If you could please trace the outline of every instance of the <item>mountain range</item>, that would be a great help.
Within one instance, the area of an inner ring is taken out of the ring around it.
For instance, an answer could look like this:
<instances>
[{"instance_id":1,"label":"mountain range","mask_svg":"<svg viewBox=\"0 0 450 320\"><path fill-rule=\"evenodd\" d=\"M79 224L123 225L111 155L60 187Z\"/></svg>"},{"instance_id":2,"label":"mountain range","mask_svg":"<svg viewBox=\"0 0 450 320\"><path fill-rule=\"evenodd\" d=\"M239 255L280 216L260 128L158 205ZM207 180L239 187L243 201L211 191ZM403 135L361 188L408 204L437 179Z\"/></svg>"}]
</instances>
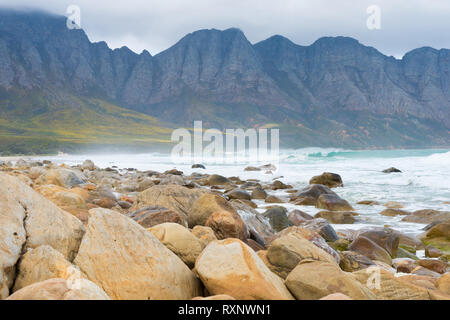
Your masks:
<instances>
[{"instance_id":1,"label":"mountain range","mask_svg":"<svg viewBox=\"0 0 450 320\"><path fill-rule=\"evenodd\" d=\"M127 146L139 149L167 143L174 127L192 127L194 120L203 120L203 128L280 128L281 147L298 147L313 146L355 148L385 148L446 147L450 146L450 50L425 47L409 51L401 60L388 56L349 37L322 37L309 46L298 45L284 37L276 35L255 44L250 43L241 30L234 28L223 30L201 30L188 34L167 50L153 56L147 51L137 54L126 47L111 50L105 42L91 42L83 30L66 28L66 17L36 11L20 11L0 9L0 151L4 153L35 153L80 150L87 146Z\"/></svg>"}]
</instances>

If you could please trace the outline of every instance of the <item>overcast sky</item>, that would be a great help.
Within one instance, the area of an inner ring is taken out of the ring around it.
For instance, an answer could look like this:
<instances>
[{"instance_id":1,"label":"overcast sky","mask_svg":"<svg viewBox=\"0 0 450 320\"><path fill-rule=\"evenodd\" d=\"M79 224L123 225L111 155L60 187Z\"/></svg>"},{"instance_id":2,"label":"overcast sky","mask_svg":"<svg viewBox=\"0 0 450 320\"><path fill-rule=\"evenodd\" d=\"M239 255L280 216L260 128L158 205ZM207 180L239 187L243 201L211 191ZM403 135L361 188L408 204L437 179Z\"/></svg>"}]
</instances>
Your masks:
<instances>
[{"instance_id":1,"label":"overcast sky","mask_svg":"<svg viewBox=\"0 0 450 320\"><path fill-rule=\"evenodd\" d=\"M276 34L280 34L301 45L309 45L322 36L335 36L340 35L354 37L362 43L376 48L385 54L400 57L408 51L418 47L429 46L437 48L450 48L450 0L217 0L58 0L33 0L0 0L0 6L15 7L22 6L39 8L66 16L67 6L74 4L81 8L81 27L85 30L91 41L106 41L112 49L125 45L139 53L145 48L153 55L171 46L186 34L201 29L209 28L224 29L231 27L239 27L253 44ZM381 30L369 30L366 24L369 15L366 11L370 5L378 5L381 10L380 14Z\"/></svg>"}]
</instances>

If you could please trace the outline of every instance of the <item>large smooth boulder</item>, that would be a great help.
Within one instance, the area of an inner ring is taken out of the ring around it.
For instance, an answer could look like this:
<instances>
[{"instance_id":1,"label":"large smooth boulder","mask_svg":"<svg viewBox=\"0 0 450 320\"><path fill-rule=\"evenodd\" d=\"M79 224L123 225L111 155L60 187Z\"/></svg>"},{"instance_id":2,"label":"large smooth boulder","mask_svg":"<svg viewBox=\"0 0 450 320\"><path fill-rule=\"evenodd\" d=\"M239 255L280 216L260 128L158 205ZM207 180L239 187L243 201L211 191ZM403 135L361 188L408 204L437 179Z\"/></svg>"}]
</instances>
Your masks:
<instances>
[{"instance_id":1,"label":"large smooth boulder","mask_svg":"<svg viewBox=\"0 0 450 320\"><path fill-rule=\"evenodd\" d=\"M110 300L107 294L98 286L94 283L86 279L81 279L76 283L72 283L64 279L54 278L32 284L17 291L5 300Z\"/></svg>"},{"instance_id":2,"label":"large smooth boulder","mask_svg":"<svg viewBox=\"0 0 450 320\"><path fill-rule=\"evenodd\" d=\"M174 253L190 268L194 267L196 259L203 249L204 247L201 241L190 232L187 228L175 223L164 223L155 226L149 229L156 238Z\"/></svg>"},{"instance_id":3,"label":"large smooth boulder","mask_svg":"<svg viewBox=\"0 0 450 320\"><path fill-rule=\"evenodd\" d=\"M131 218L145 228L149 228L159 224L166 223L177 223L183 226L187 227L187 218L185 215L173 210L167 208L156 206L146 206L126 215Z\"/></svg>"},{"instance_id":4,"label":"large smooth boulder","mask_svg":"<svg viewBox=\"0 0 450 320\"><path fill-rule=\"evenodd\" d=\"M207 179L207 184L211 186L223 185L230 184L231 182L229 179L223 176L216 174L211 174Z\"/></svg>"},{"instance_id":5,"label":"large smooth boulder","mask_svg":"<svg viewBox=\"0 0 450 320\"><path fill-rule=\"evenodd\" d=\"M370 300L375 299L375 295L367 288L360 283L350 274L344 272L334 263L322 261L304 260L297 265L288 276L285 281L286 285L294 296L299 300L314 300L319 299L334 293L342 293L355 300Z\"/></svg>"},{"instance_id":6,"label":"large smooth boulder","mask_svg":"<svg viewBox=\"0 0 450 320\"><path fill-rule=\"evenodd\" d=\"M363 236L359 236L348 246L348 250L356 252L365 256L373 260L378 260L386 263L391 266L392 260L390 255L387 251L371 240Z\"/></svg>"},{"instance_id":7,"label":"large smooth boulder","mask_svg":"<svg viewBox=\"0 0 450 320\"><path fill-rule=\"evenodd\" d=\"M200 295L201 289L200 283L191 270L172 252L168 249L151 233L131 219L117 212L105 209L91 209L86 233L81 243L78 254L74 262L87 276L90 280L101 286L112 299L162 300L189 299Z\"/></svg>"},{"instance_id":8,"label":"large smooth boulder","mask_svg":"<svg viewBox=\"0 0 450 320\"><path fill-rule=\"evenodd\" d=\"M207 246L198 258L196 262L196 268L198 275L210 294L215 295L226 294L237 299L250 300L294 299L285 286L281 278L270 271L264 263L253 250L240 240L234 239L225 239L227 240L215 241Z\"/></svg>"},{"instance_id":9,"label":"large smooth boulder","mask_svg":"<svg viewBox=\"0 0 450 320\"><path fill-rule=\"evenodd\" d=\"M54 204L32 189L16 177L0 173L0 292L0 298L6 298L15 276L15 266L20 256L22 251L42 245L50 245L56 250L62 253L65 258L72 261L77 251L84 231L82 223L75 217L59 208Z\"/></svg>"},{"instance_id":10,"label":"large smooth boulder","mask_svg":"<svg viewBox=\"0 0 450 320\"><path fill-rule=\"evenodd\" d=\"M289 273L296 267L299 262L306 259L324 261L332 263L337 263L332 256L295 232L291 232L274 240L268 249L266 257L271 266L275 267L270 269L283 278L286 278Z\"/></svg>"},{"instance_id":11,"label":"large smooth boulder","mask_svg":"<svg viewBox=\"0 0 450 320\"><path fill-rule=\"evenodd\" d=\"M353 207L344 199L343 199L336 195L326 194L324 194L319 196L317 200L316 207L321 209L325 209L329 211L353 211Z\"/></svg>"},{"instance_id":12,"label":"large smooth boulder","mask_svg":"<svg viewBox=\"0 0 450 320\"><path fill-rule=\"evenodd\" d=\"M145 206L157 206L167 208L177 212L186 219L195 201L208 191L201 189L190 189L186 187L177 185L156 185L138 194L136 201L133 206L133 210L137 210Z\"/></svg>"},{"instance_id":13,"label":"large smooth boulder","mask_svg":"<svg viewBox=\"0 0 450 320\"><path fill-rule=\"evenodd\" d=\"M17 274L14 284L13 291L16 291L31 284L42 281L54 278L68 279L75 281L86 277L78 268L64 258L62 254L51 247L52 246L44 245L27 251L22 257L18 265Z\"/></svg>"},{"instance_id":14,"label":"large smooth boulder","mask_svg":"<svg viewBox=\"0 0 450 320\"><path fill-rule=\"evenodd\" d=\"M343 187L343 182L341 176L337 174L328 172L325 172L320 175L312 177L309 182L309 184L319 184L324 185L330 188L339 187Z\"/></svg>"},{"instance_id":15,"label":"large smooth boulder","mask_svg":"<svg viewBox=\"0 0 450 320\"><path fill-rule=\"evenodd\" d=\"M56 169L51 169L40 175L36 182L38 184L43 185L47 184L51 184L67 188L71 188L78 185L84 184L87 180L85 176L80 172L76 170L64 168L58 168Z\"/></svg>"},{"instance_id":16,"label":"large smooth boulder","mask_svg":"<svg viewBox=\"0 0 450 320\"><path fill-rule=\"evenodd\" d=\"M196 225L205 225L206 221L208 220L209 216L215 212L221 211L225 211L232 212L236 213L233 207L227 200L220 196L214 194L208 193L202 195L193 203L188 216L188 224L191 229Z\"/></svg>"},{"instance_id":17,"label":"large smooth boulder","mask_svg":"<svg viewBox=\"0 0 450 320\"><path fill-rule=\"evenodd\" d=\"M249 236L248 230L244 222L240 216L235 211L231 211L221 210L222 211L217 211L210 215L206 222L205 221L205 226L210 227L214 232L218 240L229 238L236 238L245 241Z\"/></svg>"}]
</instances>

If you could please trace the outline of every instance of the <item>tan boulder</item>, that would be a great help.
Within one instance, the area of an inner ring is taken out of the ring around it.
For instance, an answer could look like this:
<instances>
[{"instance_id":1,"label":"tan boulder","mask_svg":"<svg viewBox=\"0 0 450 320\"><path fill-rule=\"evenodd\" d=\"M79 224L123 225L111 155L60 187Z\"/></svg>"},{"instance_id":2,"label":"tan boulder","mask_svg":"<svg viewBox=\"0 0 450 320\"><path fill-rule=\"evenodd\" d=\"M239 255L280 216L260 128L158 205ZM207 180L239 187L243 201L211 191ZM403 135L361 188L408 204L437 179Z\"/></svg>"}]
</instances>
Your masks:
<instances>
[{"instance_id":1,"label":"tan boulder","mask_svg":"<svg viewBox=\"0 0 450 320\"><path fill-rule=\"evenodd\" d=\"M444 274L437 280L436 285L437 289L448 295L450 295L450 273L448 272Z\"/></svg>"},{"instance_id":2,"label":"tan boulder","mask_svg":"<svg viewBox=\"0 0 450 320\"><path fill-rule=\"evenodd\" d=\"M54 278L69 279L74 281L82 278L86 278L84 274L75 266L64 258L62 254L51 247L52 246L44 245L28 251L22 256L18 265L17 277L14 283L13 291L16 291L31 284Z\"/></svg>"},{"instance_id":3,"label":"tan boulder","mask_svg":"<svg viewBox=\"0 0 450 320\"><path fill-rule=\"evenodd\" d=\"M339 211L320 211L313 217L316 218L323 218L327 220L329 222L333 224L352 224L356 221L355 220L354 216L357 216L357 214L353 212Z\"/></svg>"},{"instance_id":4,"label":"tan boulder","mask_svg":"<svg viewBox=\"0 0 450 320\"><path fill-rule=\"evenodd\" d=\"M203 226L195 226L191 231L193 235L199 239L202 243L204 248L205 247L211 242L217 240L217 236L216 238L214 231L209 227Z\"/></svg>"},{"instance_id":5,"label":"tan boulder","mask_svg":"<svg viewBox=\"0 0 450 320\"><path fill-rule=\"evenodd\" d=\"M377 299L384 300L430 300L430 290L420 287L408 282L400 280L392 274L384 269L375 267L376 268L370 268L363 270L357 271L353 273L358 281L369 288L377 297Z\"/></svg>"},{"instance_id":6,"label":"tan boulder","mask_svg":"<svg viewBox=\"0 0 450 320\"><path fill-rule=\"evenodd\" d=\"M386 263L390 265L393 263L391 257L387 251L371 240L363 236L359 236L348 246L348 250L354 251L367 257L373 260L378 260Z\"/></svg>"},{"instance_id":7,"label":"tan boulder","mask_svg":"<svg viewBox=\"0 0 450 320\"><path fill-rule=\"evenodd\" d=\"M353 207L345 200L336 195L330 194L323 194L318 197L316 205L317 208L324 209L331 211L353 211Z\"/></svg>"},{"instance_id":8,"label":"tan boulder","mask_svg":"<svg viewBox=\"0 0 450 320\"><path fill-rule=\"evenodd\" d=\"M303 260L307 259L323 261L336 264L336 262L332 256L295 232L291 232L273 241L267 251L267 259L270 264L274 266L278 272L275 272L282 278L286 278L289 273Z\"/></svg>"},{"instance_id":9,"label":"tan boulder","mask_svg":"<svg viewBox=\"0 0 450 320\"><path fill-rule=\"evenodd\" d=\"M72 283L64 279L55 278L32 284L17 291L5 300L110 300L107 294L98 286L94 283L86 279L82 279L76 283Z\"/></svg>"},{"instance_id":10,"label":"tan boulder","mask_svg":"<svg viewBox=\"0 0 450 320\"><path fill-rule=\"evenodd\" d=\"M328 172L325 172L320 175L312 177L309 182L309 184L319 184L324 185L330 188L339 187L343 187L343 182L341 177L337 174Z\"/></svg>"},{"instance_id":11,"label":"tan boulder","mask_svg":"<svg viewBox=\"0 0 450 320\"><path fill-rule=\"evenodd\" d=\"M160 224L168 222L173 223L177 223L183 226L187 227L187 218L185 215L173 210L162 207L154 206L145 206L136 211L127 214L127 216L131 218L145 228L149 228L154 226Z\"/></svg>"},{"instance_id":12,"label":"tan boulder","mask_svg":"<svg viewBox=\"0 0 450 320\"><path fill-rule=\"evenodd\" d=\"M196 262L196 269L199 276L208 291L213 295L226 294L238 299L251 300L294 299L285 286L281 278L270 271L264 263L253 250L240 240L236 239L225 239L227 240L215 241L207 246L198 258Z\"/></svg>"},{"instance_id":13,"label":"tan boulder","mask_svg":"<svg viewBox=\"0 0 450 320\"><path fill-rule=\"evenodd\" d=\"M188 216L188 224L190 228L192 228L197 225L205 225L206 221L208 220L209 216L215 212L221 211L236 212L232 205L228 201L222 197L211 193L207 193L200 196L193 204L191 208L190 212Z\"/></svg>"},{"instance_id":14,"label":"tan boulder","mask_svg":"<svg viewBox=\"0 0 450 320\"><path fill-rule=\"evenodd\" d=\"M112 299L154 299L158 300L189 299L200 295L201 286L198 280L189 268L172 252L148 231L131 219L111 210L103 209L91 209L86 234L82 240L78 254L74 262L87 276L90 280L101 286Z\"/></svg>"},{"instance_id":15,"label":"tan boulder","mask_svg":"<svg viewBox=\"0 0 450 320\"><path fill-rule=\"evenodd\" d=\"M337 264L323 261L303 260L288 275L285 282L292 294L299 300L312 300L319 299L334 293L341 293L355 300L371 300L376 297L371 291L356 280L352 275L341 270Z\"/></svg>"},{"instance_id":16,"label":"tan boulder","mask_svg":"<svg viewBox=\"0 0 450 320\"><path fill-rule=\"evenodd\" d=\"M215 233L216 237L220 240L228 238L236 238L245 241L248 237L248 233L247 228L244 222L238 214L234 211L230 211L220 210L222 211L217 211L210 215L206 222L205 221L205 226L210 227Z\"/></svg>"},{"instance_id":17,"label":"tan boulder","mask_svg":"<svg viewBox=\"0 0 450 320\"><path fill-rule=\"evenodd\" d=\"M15 275L15 266L23 250L37 247L41 245L49 245L64 255L69 261L73 259L78 249L84 230L82 223L76 218L58 207L15 177L0 172L0 289L0 299L7 296Z\"/></svg>"},{"instance_id":18,"label":"tan boulder","mask_svg":"<svg viewBox=\"0 0 450 320\"><path fill-rule=\"evenodd\" d=\"M201 241L190 232L187 228L175 223L163 223L148 229L156 238L175 254L190 268L194 267L196 259L203 249L204 247Z\"/></svg>"},{"instance_id":19,"label":"tan boulder","mask_svg":"<svg viewBox=\"0 0 450 320\"><path fill-rule=\"evenodd\" d=\"M183 186L175 185L157 185L147 189L139 194L138 195L133 207L134 211L145 206L157 206L167 208L175 211L182 215L185 219L188 216L195 201L201 196L208 192L205 190L196 188L192 189Z\"/></svg>"}]
</instances>

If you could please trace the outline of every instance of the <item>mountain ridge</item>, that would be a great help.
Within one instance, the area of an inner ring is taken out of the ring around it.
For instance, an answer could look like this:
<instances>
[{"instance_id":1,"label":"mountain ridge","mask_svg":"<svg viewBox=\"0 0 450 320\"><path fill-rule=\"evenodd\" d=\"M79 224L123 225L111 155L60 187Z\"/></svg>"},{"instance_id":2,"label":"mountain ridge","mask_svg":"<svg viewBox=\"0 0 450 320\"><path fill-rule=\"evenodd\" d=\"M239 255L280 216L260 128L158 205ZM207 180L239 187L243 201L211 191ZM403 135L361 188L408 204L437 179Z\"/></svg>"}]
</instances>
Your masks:
<instances>
[{"instance_id":1,"label":"mountain ridge","mask_svg":"<svg viewBox=\"0 0 450 320\"><path fill-rule=\"evenodd\" d=\"M252 45L238 27L224 30L204 29L187 34L171 47L153 56L146 50L138 54L126 47L110 49L105 41L91 42L83 30L70 30L65 27L65 17L46 14L0 10L0 112L8 104L5 92L17 90L38 90L39 100L30 111L42 109L50 101L62 109L69 108L72 102L63 96L76 96L88 99L99 99L113 105L147 115L174 126L192 126L193 120L203 120L205 125L222 129L229 127L260 127L273 122L281 129L281 143L291 147L326 146L364 148L449 146L450 118L450 50L425 47L412 50L401 59L386 56L374 48L362 45L358 40L347 37L322 37L309 46L298 45L279 34Z\"/></svg>"}]
</instances>

